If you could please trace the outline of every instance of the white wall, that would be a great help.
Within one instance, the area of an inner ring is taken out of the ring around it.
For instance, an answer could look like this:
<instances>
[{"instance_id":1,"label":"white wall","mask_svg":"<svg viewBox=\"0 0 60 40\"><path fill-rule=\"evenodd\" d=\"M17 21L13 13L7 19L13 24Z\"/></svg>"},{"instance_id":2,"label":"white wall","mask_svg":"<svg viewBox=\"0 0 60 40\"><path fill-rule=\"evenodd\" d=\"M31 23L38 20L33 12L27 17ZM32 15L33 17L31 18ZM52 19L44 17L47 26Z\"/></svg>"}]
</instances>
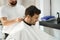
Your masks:
<instances>
[{"instance_id":1,"label":"white wall","mask_svg":"<svg viewBox=\"0 0 60 40\"><path fill-rule=\"evenodd\" d=\"M52 15L56 17L57 19L57 12L60 12L60 0L51 0L52 2Z\"/></svg>"},{"instance_id":2,"label":"white wall","mask_svg":"<svg viewBox=\"0 0 60 40\"><path fill-rule=\"evenodd\" d=\"M22 3L21 4L25 6L26 7L27 7L31 5L35 5L35 0L22 0Z\"/></svg>"},{"instance_id":3,"label":"white wall","mask_svg":"<svg viewBox=\"0 0 60 40\"><path fill-rule=\"evenodd\" d=\"M50 14L50 0L40 0L40 9L42 10L42 14L45 16L51 15Z\"/></svg>"},{"instance_id":4,"label":"white wall","mask_svg":"<svg viewBox=\"0 0 60 40\"><path fill-rule=\"evenodd\" d=\"M44 7L44 9L43 13L44 11L44 15L50 15L50 0L44 0L44 4L43 2L44 6L43 9Z\"/></svg>"},{"instance_id":5,"label":"white wall","mask_svg":"<svg viewBox=\"0 0 60 40\"><path fill-rule=\"evenodd\" d=\"M0 0L0 6L4 5L3 4L3 0Z\"/></svg>"},{"instance_id":6,"label":"white wall","mask_svg":"<svg viewBox=\"0 0 60 40\"><path fill-rule=\"evenodd\" d=\"M46 16L50 15L50 0L37 0L39 1L36 0L35 6L36 5L41 11L40 18L44 16Z\"/></svg>"}]
</instances>

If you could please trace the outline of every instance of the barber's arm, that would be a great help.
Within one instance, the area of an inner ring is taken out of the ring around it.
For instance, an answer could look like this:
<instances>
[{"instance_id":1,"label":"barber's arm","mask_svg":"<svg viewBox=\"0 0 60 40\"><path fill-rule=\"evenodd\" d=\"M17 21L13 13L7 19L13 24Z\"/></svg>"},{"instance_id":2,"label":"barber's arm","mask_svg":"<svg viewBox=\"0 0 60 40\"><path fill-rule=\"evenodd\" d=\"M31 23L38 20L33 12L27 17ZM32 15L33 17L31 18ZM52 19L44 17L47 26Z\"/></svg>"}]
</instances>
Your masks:
<instances>
[{"instance_id":1,"label":"barber's arm","mask_svg":"<svg viewBox=\"0 0 60 40\"><path fill-rule=\"evenodd\" d=\"M1 21L4 26L8 26L18 22L21 22L23 20L21 18L17 18L13 20L7 20L7 17L3 17L2 16Z\"/></svg>"}]
</instances>

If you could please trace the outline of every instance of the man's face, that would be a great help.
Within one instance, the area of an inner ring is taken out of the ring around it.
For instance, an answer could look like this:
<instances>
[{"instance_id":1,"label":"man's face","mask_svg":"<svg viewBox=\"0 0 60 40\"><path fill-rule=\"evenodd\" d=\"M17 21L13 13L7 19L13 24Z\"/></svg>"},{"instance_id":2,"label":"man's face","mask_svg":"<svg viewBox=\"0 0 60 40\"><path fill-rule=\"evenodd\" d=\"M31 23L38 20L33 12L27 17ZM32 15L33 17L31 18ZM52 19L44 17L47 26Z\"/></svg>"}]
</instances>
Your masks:
<instances>
[{"instance_id":1,"label":"man's face","mask_svg":"<svg viewBox=\"0 0 60 40\"><path fill-rule=\"evenodd\" d=\"M17 4L17 0L9 0L9 4L13 6L15 6Z\"/></svg>"},{"instance_id":2,"label":"man's face","mask_svg":"<svg viewBox=\"0 0 60 40\"><path fill-rule=\"evenodd\" d=\"M35 24L38 20L39 15L35 14L32 18L31 16L31 21L30 19L31 24L35 25Z\"/></svg>"}]
</instances>

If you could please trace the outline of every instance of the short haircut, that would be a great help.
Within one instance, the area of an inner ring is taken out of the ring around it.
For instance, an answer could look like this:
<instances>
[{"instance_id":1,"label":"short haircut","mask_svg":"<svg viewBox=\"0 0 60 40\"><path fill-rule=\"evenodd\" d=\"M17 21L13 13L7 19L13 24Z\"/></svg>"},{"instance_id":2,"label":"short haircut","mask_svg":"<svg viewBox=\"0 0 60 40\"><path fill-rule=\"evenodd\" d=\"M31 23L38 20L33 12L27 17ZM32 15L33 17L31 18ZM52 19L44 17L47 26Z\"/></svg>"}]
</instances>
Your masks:
<instances>
[{"instance_id":1,"label":"short haircut","mask_svg":"<svg viewBox=\"0 0 60 40\"><path fill-rule=\"evenodd\" d=\"M34 14L35 14L39 15L41 12L41 10L40 10L36 7L33 5L29 6L28 8L26 8L25 12L25 16L30 15L28 16L32 16L30 17L34 16Z\"/></svg>"}]
</instances>

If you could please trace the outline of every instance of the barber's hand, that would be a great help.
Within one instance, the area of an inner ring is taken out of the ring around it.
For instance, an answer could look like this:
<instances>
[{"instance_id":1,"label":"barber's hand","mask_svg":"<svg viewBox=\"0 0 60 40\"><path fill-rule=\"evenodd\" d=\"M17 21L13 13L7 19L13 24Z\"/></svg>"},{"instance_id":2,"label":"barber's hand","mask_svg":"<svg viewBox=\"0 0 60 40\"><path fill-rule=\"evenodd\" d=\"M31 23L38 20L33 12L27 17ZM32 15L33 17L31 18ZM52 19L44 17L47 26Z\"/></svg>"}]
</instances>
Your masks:
<instances>
[{"instance_id":1,"label":"barber's hand","mask_svg":"<svg viewBox=\"0 0 60 40\"><path fill-rule=\"evenodd\" d=\"M23 18L18 18L17 17L16 22L20 22L23 21Z\"/></svg>"}]
</instances>

